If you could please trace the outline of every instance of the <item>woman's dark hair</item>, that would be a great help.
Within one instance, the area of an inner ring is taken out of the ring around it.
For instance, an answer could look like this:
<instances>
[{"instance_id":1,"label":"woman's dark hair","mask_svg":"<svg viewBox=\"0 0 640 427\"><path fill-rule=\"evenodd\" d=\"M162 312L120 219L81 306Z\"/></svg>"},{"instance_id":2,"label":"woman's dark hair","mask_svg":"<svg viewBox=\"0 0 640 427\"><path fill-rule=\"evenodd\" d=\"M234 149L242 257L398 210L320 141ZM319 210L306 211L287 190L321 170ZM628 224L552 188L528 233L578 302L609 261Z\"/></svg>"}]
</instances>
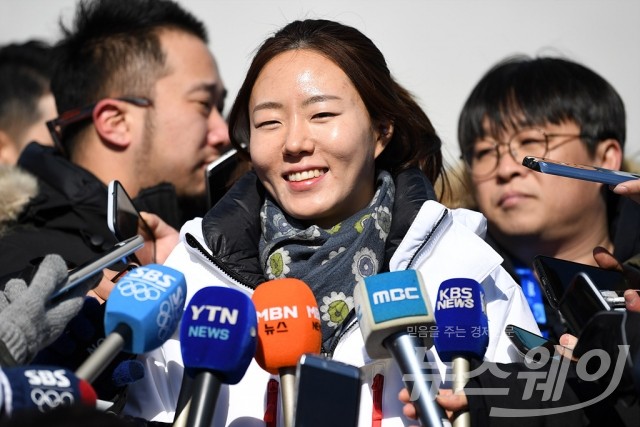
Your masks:
<instances>
[{"instance_id":1,"label":"woman's dark hair","mask_svg":"<svg viewBox=\"0 0 640 427\"><path fill-rule=\"evenodd\" d=\"M230 141L237 149L250 141L249 101L253 87L259 74L268 62L278 55L291 50L306 49L319 53L334 62L350 79L363 101L374 124L393 123L394 129L392 138L383 152L376 160L376 166L395 174L410 167L419 167L433 183L443 172L441 141L427 116L408 91L398 84L391 75L383 55L370 39L355 28L327 20L303 20L290 23L266 40L259 48L252 62L229 115Z\"/></svg>"},{"instance_id":2,"label":"woman's dark hair","mask_svg":"<svg viewBox=\"0 0 640 427\"><path fill-rule=\"evenodd\" d=\"M458 142L462 153L468 152L476 141L485 137L488 129L490 136L497 138L501 132L511 128L542 126L548 123L555 124L571 121L579 126L589 152L593 154L598 143L606 139L615 139L624 147L626 133L624 104L616 90L604 79L593 71L580 64L565 59L548 57L536 58L519 55L504 59L490 69L476 85L463 107L458 124Z\"/></svg>"}]
</instances>

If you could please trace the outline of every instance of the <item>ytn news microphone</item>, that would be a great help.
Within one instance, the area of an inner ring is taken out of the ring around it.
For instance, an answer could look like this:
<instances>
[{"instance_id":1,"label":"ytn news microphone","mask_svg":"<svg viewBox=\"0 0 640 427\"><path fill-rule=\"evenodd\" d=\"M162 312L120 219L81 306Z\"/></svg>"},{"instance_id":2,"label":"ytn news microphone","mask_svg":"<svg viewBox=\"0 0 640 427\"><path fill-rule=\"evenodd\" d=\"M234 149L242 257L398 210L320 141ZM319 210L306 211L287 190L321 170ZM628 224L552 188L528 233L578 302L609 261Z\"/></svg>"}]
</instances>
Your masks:
<instances>
[{"instance_id":1,"label":"ytn news microphone","mask_svg":"<svg viewBox=\"0 0 640 427\"><path fill-rule=\"evenodd\" d=\"M240 291L230 288L213 286L201 289L195 294L185 308L180 329L181 352L185 368L184 374L194 378L190 401L183 410L186 414L186 426L208 427L212 421L221 384L236 384L242 379L254 356L257 343L257 317L255 307L250 298ZM183 414L177 414L174 426L182 424Z\"/></svg>"},{"instance_id":2,"label":"ytn news microphone","mask_svg":"<svg viewBox=\"0 0 640 427\"><path fill-rule=\"evenodd\" d=\"M470 368L469 359L483 360L489 342L487 314L483 288L476 280L468 278L453 278L442 282L439 288L435 308L435 317L438 331L434 341L438 355L443 362L452 363L453 379L453 391L457 392L463 389L467 382ZM453 422L453 427L469 427L471 423L469 411L465 411L457 415Z\"/></svg>"},{"instance_id":3,"label":"ytn news microphone","mask_svg":"<svg viewBox=\"0 0 640 427\"><path fill-rule=\"evenodd\" d=\"M121 350L132 353L139 354L155 349L164 343L175 331L183 313L186 291L186 284L183 274L176 270L162 265L150 264L131 271L118 281L107 300L104 323L106 337L93 353L76 371L77 376L92 382Z\"/></svg>"},{"instance_id":4,"label":"ytn news microphone","mask_svg":"<svg viewBox=\"0 0 640 427\"><path fill-rule=\"evenodd\" d=\"M295 370L300 357L306 353L320 353L322 338L320 316L315 297L307 284L297 279L285 278L272 280L259 285L256 289L252 297L258 315L258 341L255 359L262 368L272 374L280 374L284 425L288 427L293 427L295 396Z\"/></svg>"},{"instance_id":5,"label":"ytn news microphone","mask_svg":"<svg viewBox=\"0 0 640 427\"><path fill-rule=\"evenodd\" d=\"M404 270L384 273L367 277L355 286L354 295L357 317L368 355L374 359L393 357L402 372L405 385L412 396L418 391L418 397L415 403L420 421L425 426L442 426L442 419L446 417L444 411L436 402L431 390L431 382L425 374L423 360L418 360L416 348L429 346L423 340L409 333L407 329L434 325L435 321L431 305L419 272L412 270Z\"/></svg>"},{"instance_id":6,"label":"ytn news microphone","mask_svg":"<svg viewBox=\"0 0 640 427\"><path fill-rule=\"evenodd\" d=\"M59 406L67 406L81 404L95 407L97 399L96 393L87 381L80 379L67 369L48 366L30 365L25 366L6 368L0 371L1 409L0 413L6 416L11 416L22 411L37 410L41 412L46 412Z\"/></svg>"}]
</instances>

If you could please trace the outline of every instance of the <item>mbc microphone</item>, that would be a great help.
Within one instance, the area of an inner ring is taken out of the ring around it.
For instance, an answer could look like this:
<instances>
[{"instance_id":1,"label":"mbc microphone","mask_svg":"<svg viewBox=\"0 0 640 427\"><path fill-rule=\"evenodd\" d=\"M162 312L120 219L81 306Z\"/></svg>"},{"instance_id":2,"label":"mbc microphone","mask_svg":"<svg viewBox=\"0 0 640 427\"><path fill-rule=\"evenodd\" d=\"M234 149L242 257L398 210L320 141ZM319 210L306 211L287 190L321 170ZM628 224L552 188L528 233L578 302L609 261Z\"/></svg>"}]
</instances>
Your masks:
<instances>
[{"instance_id":1,"label":"mbc microphone","mask_svg":"<svg viewBox=\"0 0 640 427\"><path fill-rule=\"evenodd\" d=\"M438 333L434 338L434 342L438 355L443 362L452 362L453 378L453 392L461 391L466 384L469 371L469 359L483 359L489 342L488 327L488 321L483 288L476 280L465 278L455 278L443 281L439 287L435 310L435 317L438 328ZM469 427L471 422L469 412L465 411L457 416L453 422L453 427Z\"/></svg>"},{"instance_id":2,"label":"mbc microphone","mask_svg":"<svg viewBox=\"0 0 640 427\"><path fill-rule=\"evenodd\" d=\"M55 367L34 365L19 367L5 368L0 372L0 383L2 391L2 411L4 415L10 416L24 410L37 410L43 413L59 406L81 404L96 407L97 396L91 385L87 381L80 379L69 370Z\"/></svg>"},{"instance_id":3,"label":"mbc microphone","mask_svg":"<svg viewBox=\"0 0 640 427\"><path fill-rule=\"evenodd\" d=\"M164 343L175 331L182 315L186 292L186 284L183 274L176 270L162 265L151 264L131 270L119 280L107 300L104 323L106 337L87 360L76 371L76 375L92 383L102 371L115 357L122 350L132 353L139 354L155 349Z\"/></svg>"},{"instance_id":4,"label":"mbc microphone","mask_svg":"<svg viewBox=\"0 0 640 427\"><path fill-rule=\"evenodd\" d=\"M180 329L181 352L185 368L184 375L195 377L191 393L191 400L184 409L188 414L186 422L188 426L208 427L212 421L221 384L236 384L241 380L249 366L256 350L257 319L255 307L250 298L239 290L213 286L201 289L192 297L185 310ZM183 415L177 415L176 419L182 419Z\"/></svg>"},{"instance_id":5,"label":"mbc microphone","mask_svg":"<svg viewBox=\"0 0 640 427\"><path fill-rule=\"evenodd\" d=\"M414 396L414 390L418 390L418 397L415 403L420 421L425 426L442 426L442 419L447 417L435 400L431 390L431 382L424 373L424 360L418 360L415 348L429 346L423 340L408 332L408 328L434 325L435 321L431 305L419 272L412 270L405 270L383 273L367 277L358 283L354 289L354 299L358 321L368 355L373 359L393 357L403 374L403 380L410 394Z\"/></svg>"},{"instance_id":6,"label":"mbc microphone","mask_svg":"<svg viewBox=\"0 0 640 427\"><path fill-rule=\"evenodd\" d=\"M306 353L320 353L322 336L319 310L313 293L307 284L300 280L291 278L285 278L268 281L258 286L252 297L258 315L258 341L255 358L258 364L265 370L272 374L280 374L284 423L285 427L292 427L295 403L295 370L300 357Z\"/></svg>"}]
</instances>

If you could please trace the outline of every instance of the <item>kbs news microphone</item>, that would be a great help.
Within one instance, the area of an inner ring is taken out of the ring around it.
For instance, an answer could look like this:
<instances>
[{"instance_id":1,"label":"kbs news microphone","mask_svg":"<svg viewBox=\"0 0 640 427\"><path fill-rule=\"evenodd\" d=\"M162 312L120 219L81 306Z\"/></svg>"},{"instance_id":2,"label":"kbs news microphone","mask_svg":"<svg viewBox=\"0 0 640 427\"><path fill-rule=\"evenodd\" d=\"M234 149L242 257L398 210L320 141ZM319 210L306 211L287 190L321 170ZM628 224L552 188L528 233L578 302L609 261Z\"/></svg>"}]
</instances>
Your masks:
<instances>
[{"instance_id":1,"label":"kbs news microphone","mask_svg":"<svg viewBox=\"0 0 640 427\"><path fill-rule=\"evenodd\" d=\"M0 388L2 392L1 413L7 416L11 416L23 410L38 410L42 413L60 406L68 406L78 404L82 404L95 407L97 400L96 393L87 381L80 379L69 370L50 366L30 365L18 367L4 368L0 372Z\"/></svg>"},{"instance_id":2,"label":"kbs news microphone","mask_svg":"<svg viewBox=\"0 0 640 427\"><path fill-rule=\"evenodd\" d=\"M442 419L446 417L444 411L437 403L431 391L431 382L426 376L423 368L424 360L418 360L415 348L428 346L420 338L407 332L409 327L429 326L435 324L433 312L420 273L414 270L406 270L383 273L367 277L354 287L354 298L356 313L365 344L365 349L371 358L389 358L390 353L402 372L405 385L412 396L417 388L418 396L415 403L422 426L443 426Z\"/></svg>"},{"instance_id":3,"label":"kbs news microphone","mask_svg":"<svg viewBox=\"0 0 640 427\"><path fill-rule=\"evenodd\" d=\"M106 337L93 353L76 371L77 376L90 382L94 381L101 372L121 350L132 353L139 354L155 349L164 343L175 331L183 312L186 289L186 284L183 274L176 270L162 265L150 264L131 271L118 281L107 300L104 323Z\"/></svg>"},{"instance_id":4,"label":"kbs news microphone","mask_svg":"<svg viewBox=\"0 0 640 427\"><path fill-rule=\"evenodd\" d=\"M181 352L185 368L184 374L195 378L191 391L191 401L183 408L187 415L186 422L188 426L208 427L212 421L221 384L236 384L241 380L249 366L255 353L257 342L257 318L255 306L249 297L240 291L224 287L211 286L201 289L192 297L185 310L180 329ZM185 414L176 414L176 424L180 424Z\"/></svg>"},{"instance_id":5,"label":"kbs news microphone","mask_svg":"<svg viewBox=\"0 0 640 427\"><path fill-rule=\"evenodd\" d=\"M272 374L280 374L284 423L285 427L292 427L295 401L295 371L299 358L305 353L320 353L322 336L319 309L314 295L308 285L299 279L286 278L272 280L259 285L252 296L258 316L258 341L255 359L262 368Z\"/></svg>"},{"instance_id":6,"label":"kbs news microphone","mask_svg":"<svg viewBox=\"0 0 640 427\"><path fill-rule=\"evenodd\" d=\"M443 362L452 362L453 378L453 392L461 391L467 383L469 370L469 359L483 359L489 342L488 325L483 288L476 280L465 278L454 278L442 282L439 288L435 309L435 316L438 329L438 334L434 338L434 342L438 355ZM453 422L453 427L469 427L471 422L469 412L466 411L457 415Z\"/></svg>"}]
</instances>

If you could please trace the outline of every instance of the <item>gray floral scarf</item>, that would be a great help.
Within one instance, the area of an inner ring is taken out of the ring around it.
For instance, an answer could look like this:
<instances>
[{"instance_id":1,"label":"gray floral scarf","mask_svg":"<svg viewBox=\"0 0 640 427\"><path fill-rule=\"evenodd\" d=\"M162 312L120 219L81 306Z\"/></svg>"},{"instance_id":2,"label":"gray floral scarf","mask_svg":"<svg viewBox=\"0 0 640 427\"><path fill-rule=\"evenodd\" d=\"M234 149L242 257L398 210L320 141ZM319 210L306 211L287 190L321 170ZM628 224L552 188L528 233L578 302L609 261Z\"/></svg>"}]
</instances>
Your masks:
<instances>
[{"instance_id":1,"label":"gray floral scarf","mask_svg":"<svg viewBox=\"0 0 640 427\"><path fill-rule=\"evenodd\" d=\"M323 344L328 342L354 306L353 297L353 290L357 282L380 271L384 263L384 251L386 239L390 229L395 192L395 186L391 175L385 171L379 171L377 178L377 190L369 205L351 217L326 230L314 225L305 227L298 221L284 213L271 197L267 196L260 213L262 226L262 233L259 247L261 264L266 277L270 279L290 277L302 280L309 285L316 297L322 320Z\"/></svg>"}]
</instances>

